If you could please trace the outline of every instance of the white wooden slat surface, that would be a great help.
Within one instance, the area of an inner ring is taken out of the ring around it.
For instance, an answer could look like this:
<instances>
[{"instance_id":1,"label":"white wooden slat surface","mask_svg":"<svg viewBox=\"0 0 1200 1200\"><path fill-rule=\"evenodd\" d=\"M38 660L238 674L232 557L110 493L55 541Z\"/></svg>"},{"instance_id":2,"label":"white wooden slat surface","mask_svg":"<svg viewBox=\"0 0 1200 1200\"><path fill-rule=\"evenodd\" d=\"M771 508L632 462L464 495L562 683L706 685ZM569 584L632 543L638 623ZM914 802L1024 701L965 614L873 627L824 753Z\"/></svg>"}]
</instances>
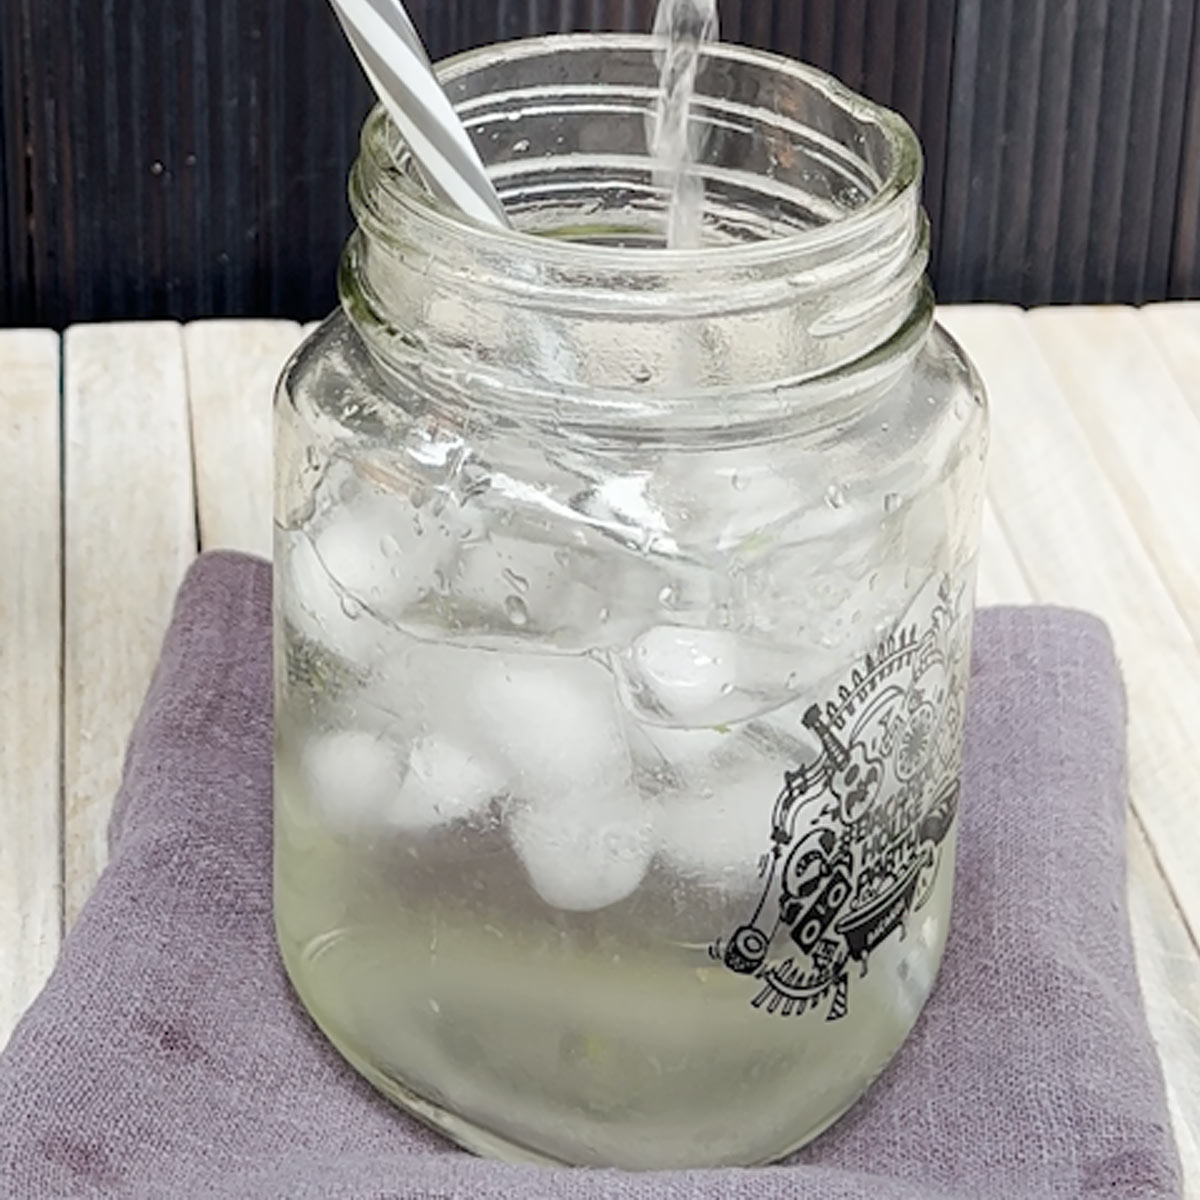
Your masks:
<instances>
[{"instance_id":1,"label":"white wooden slat surface","mask_svg":"<svg viewBox=\"0 0 1200 1200\"><path fill-rule=\"evenodd\" d=\"M64 339L65 516L64 805L65 917L69 927L92 888L106 858L106 826L122 768L124 748L155 666L178 586L196 551L195 510L182 334L178 324L158 323L75 327Z\"/></svg>"},{"instance_id":2,"label":"white wooden slat surface","mask_svg":"<svg viewBox=\"0 0 1200 1200\"><path fill-rule=\"evenodd\" d=\"M1158 353L1170 369L1177 384L1188 398L1195 413L1200 417L1200 302L1152 305L1141 311L1141 317Z\"/></svg>"},{"instance_id":3,"label":"white wooden slat surface","mask_svg":"<svg viewBox=\"0 0 1200 1200\"><path fill-rule=\"evenodd\" d=\"M1139 313L1132 308L1043 309L1029 314L1024 320L1081 425L1094 452L1193 632L1200 637L1200 410L1194 410L1159 353Z\"/></svg>"},{"instance_id":4,"label":"white wooden slat surface","mask_svg":"<svg viewBox=\"0 0 1200 1200\"><path fill-rule=\"evenodd\" d=\"M190 324L184 331L201 545L204 550L233 549L270 558L272 543L272 398L281 369L301 338L300 326L292 322L254 321L208 321Z\"/></svg>"},{"instance_id":5,"label":"white wooden slat surface","mask_svg":"<svg viewBox=\"0 0 1200 1200\"><path fill-rule=\"evenodd\" d=\"M1133 717L1130 751L1134 803L1193 932L1200 931L1200 871L1194 870L1200 846L1200 788L1195 729L1200 717L1200 660L1195 643L1123 505L1120 493L1105 473L1031 332L1028 319L1016 310L980 309L947 312L945 322L978 364L991 391L994 412L990 494L1038 600L1096 611L1111 624L1123 664ZM1200 511L1200 465L1188 488L1176 498L1185 506L1190 488L1193 510Z\"/></svg>"},{"instance_id":6,"label":"white wooden slat surface","mask_svg":"<svg viewBox=\"0 0 1200 1200\"><path fill-rule=\"evenodd\" d=\"M985 603L1053 602L1098 611L1114 629L1131 693L1131 784L1138 817L1130 829L1131 917L1151 1027L1161 1051L1190 1195L1200 1198L1200 958L1182 913L1200 926L1200 761L1193 731L1200 723L1200 614L1186 603L1200 573L1200 460L1185 470L1200 422L1200 305L1171 305L1145 310L1083 310L1027 316L1011 309L944 310L943 317L982 368L994 396L994 454L980 565L980 599ZM194 439L199 515L205 546L269 551L271 392L280 363L303 330L285 323L227 322L188 327L165 325L76 329L67 337L66 434L65 830L58 832L57 754L51 753L48 812L31 833L27 806L13 807L12 763L0 756L0 1036L44 978L59 939L59 848L65 842L68 920L76 913L103 859L103 833L130 725L143 698L179 578L196 549L196 515L188 431ZM0 451L42 482L29 489L0 477L0 546L35 566L20 584L0 577L0 623L18 586L22 620L32 580L57 574L41 552L58 541L44 510L16 552L5 516L56 481L56 455L32 453L29 429L13 434L11 334L0 336ZM17 693L0 672L0 726L6 745L38 691L23 680ZM58 709L57 640L43 626L39 651L50 672L49 706ZM14 886L4 846L16 845L25 874ZM42 764L44 792L47 758L34 750L26 763ZM10 919L9 896L18 896L20 918ZM54 368L41 362L43 393ZM53 718L44 736L58 738Z\"/></svg>"},{"instance_id":7,"label":"white wooden slat surface","mask_svg":"<svg viewBox=\"0 0 1200 1200\"><path fill-rule=\"evenodd\" d=\"M1184 1174L1185 1196L1200 1196L1200 957L1149 846L1141 822L1131 813L1128 831L1128 889L1132 935L1148 1021L1162 1063L1172 1121ZM1028 582L1016 551L990 505L986 513L981 559L980 602L984 604L1027 605L1042 599ZM999 385L994 390L993 419L1004 423L1009 394ZM972 316L957 322L952 311L948 317L970 339L987 336L962 327L974 324ZM1002 457L996 471L1007 470Z\"/></svg>"},{"instance_id":8,"label":"white wooden slat surface","mask_svg":"<svg viewBox=\"0 0 1200 1200\"><path fill-rule=\"evenodd\" d=\"M17 1020L44 983L59 952L61 881L61 814L59 801L61 637L60 604L59 339L53 332L0 332L0 575L0 1049L6 1043Z\"/></svg>"}]
</instances>

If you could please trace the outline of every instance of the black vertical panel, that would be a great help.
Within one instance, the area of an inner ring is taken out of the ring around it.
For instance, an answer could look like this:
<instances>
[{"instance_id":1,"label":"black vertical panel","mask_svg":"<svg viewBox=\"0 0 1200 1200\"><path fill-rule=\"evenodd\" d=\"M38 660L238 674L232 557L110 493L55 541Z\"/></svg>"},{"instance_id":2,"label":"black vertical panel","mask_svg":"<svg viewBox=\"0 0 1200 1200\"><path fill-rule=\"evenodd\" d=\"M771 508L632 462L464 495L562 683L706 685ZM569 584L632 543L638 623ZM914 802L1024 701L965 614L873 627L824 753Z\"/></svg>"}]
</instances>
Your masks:
<instances>
[{"instance_id":1,"label":"black vertical panel","mask_svg":"<svg viewBox=\"0 0 1200 1200\"><path fill-rule=\"evenodd\" d=\"M25 272L24 173L18 168L23 158L24 124L24 104L21 71L19 10L11 2L0 6L0 164L0 325L11 314L16 314L26 307L27 280Z\"/></svg>"},{"instance_id":2,"label":"black vertical panel","mask_svg":"<svg viewBox=\"0 0 1200 1200\"><path fill-rule=\"evenodd\" d=\"M986 71L989 54L981 50L984 0L961 0L957 16L951 100L943 197L944 207L940 236L941 272L937 287L942 300L953 302L967 297L977 265L977 247L972 247L972 207L980 204L985 187L981 166L976 163L975 150L981 136L986 139L996 105L994 76L979 78Z\"/></svg>"},{"instance_id":3,"label":"black vertical panel","mask_svg":"<svg viewBox=\"0 0 1200 1200\"><path fill-rule=\"evenodd\" d=\"M1075 41L1080 6L1089 4L1092 0L1047 0L1044 13L1039 71L1037 126L1032 149L1032 180L1027 197L1014 196L1015 203L1026 210L1028 227L1022 285L1013 298L1032 305L1053 295L1059 224L1067 167L1067 149L1071 107L1074 60L1071 51Z\"/></svg>"},{"instance_id":4,"label":"black vertical panel","mask_svg":"<svg viewBox=\"0 0 1200 1200\"><path fill-rule=\"evenodd\" d=\"M1048 9L1060 0L1016 0L1022 19L1009 21L1008 29L999 35L1007 38L1007 68L1003 98L1003 125L996 187L988 209L988 232L985 261L976 293L1018 299L1025 291L1030 264L1028 253L1031 231L1033 183L1039 116L1042 112L1043 47Z\"/></svg>"},{"instance_id":5,"label":"black vertical panel","mask_svg":"<svg viewBox=\"0 0 1200 1200\"><path fill-rule=\"evenodd\" d=\"M1197 5L1190 0L1163 0L1162 17L1143 18L1136 57L1132 104L1130 146L1110 299L1136 302L1165 296L1169 293L1171 242L1180 185L1184 121L1188 101L1189 51L1194 34Z\"/></svg>"},{"instance_id":6,"label":"black vertical panel","mask_svg":"<svg viewBox=\"0 0 1200 1200\"><path fill-rule=\"evenodd\" d=\"M0 323L53 324L97 318L227 314L316 316L333 305L336 263L350 224L344 189L370 93L325 0L0 0ZM819 66L907 116L921 135L927 162L926 202L934 229L933 274L943 300L1136 301L1200 293L1200 0L721 0L726 38L775 49ZM410 0L409 7L435 58L500 38L562 30L650 28L657 0Z\"/></svg>"},{"instance_id":7,"label":"black vertical panel","mask_svg":"<svg viewBox=\"0 0 1200 1200\"><path fill-rule=\"evenodd\" d=\"M1091 242L1088 225L1091 205L1097 182L1097 162L1101 152L1099 133L1102 108L1105 104L1103 72L1107 29L1110 6L1122 7L1127 0L1079 0L1073 43L1064 49L1064 56L1070 55L1072 79L1065 144L1064 170L1060 204L1057 214L1057 240L1054 250L1055 269L1048 295L1035 295L1034 302L1077 303L1086 299L1087 251Z\"/></svg>"},{"instance_id":8,"label":"black vertical panel","mask_svg":"<svg viewBox=\"0 0 1200 1200\"><path fill-rule=\"evenodd\" d=\"M1183 136L1183 150L1180 166L1175 228L1172 241L1171 268L1169 291L1172 298L1200 297L1200 11L1195 15L1189 67L1187 73L1187 110Z\"/></svg>"},{"instance_id":9,"label":"black vertical panel","mask_svg":"<svg viewBox=\"0 0 1200 1200\"><path fill-rule=\"evenodd\" d=\"M1126 170L1135 131L1132 125L1137 47L1144 14L1148 22L1161 14L1146 10L1161 9L1165 0L1124 0L1110 5L1102 67L1103 77L1096 127L1097 144L1089 205L1081 208L1079 215L1088 224L1087 248L1074 279L1074 298L1091 295L1105 302L1113 300L1116 280L1116 255L1125 196Z\"/></svg>"}]
</instances>

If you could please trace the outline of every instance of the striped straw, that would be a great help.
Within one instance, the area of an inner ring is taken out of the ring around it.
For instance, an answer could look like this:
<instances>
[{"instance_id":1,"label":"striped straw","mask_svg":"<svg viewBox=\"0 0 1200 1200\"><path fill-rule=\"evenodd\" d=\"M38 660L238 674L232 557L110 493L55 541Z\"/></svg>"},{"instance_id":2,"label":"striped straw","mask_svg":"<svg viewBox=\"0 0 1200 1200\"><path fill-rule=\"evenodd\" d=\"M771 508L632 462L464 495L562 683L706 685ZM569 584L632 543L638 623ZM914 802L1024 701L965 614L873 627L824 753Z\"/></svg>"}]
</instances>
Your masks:
<instances>
[{"instance_id":1,"label":"striped straw","mask_svg":"<svg viewBox=\"0 0 1200 1200\"><path fill-rule=\"evenodd\" d=\"M430 188L445 201L476 221L494 226L507 226L509 222L499 197L466 130L437 79L421 39L400 0L331 0L332 6L373 87L407 143Z\"/></svg>"}]
</instances>

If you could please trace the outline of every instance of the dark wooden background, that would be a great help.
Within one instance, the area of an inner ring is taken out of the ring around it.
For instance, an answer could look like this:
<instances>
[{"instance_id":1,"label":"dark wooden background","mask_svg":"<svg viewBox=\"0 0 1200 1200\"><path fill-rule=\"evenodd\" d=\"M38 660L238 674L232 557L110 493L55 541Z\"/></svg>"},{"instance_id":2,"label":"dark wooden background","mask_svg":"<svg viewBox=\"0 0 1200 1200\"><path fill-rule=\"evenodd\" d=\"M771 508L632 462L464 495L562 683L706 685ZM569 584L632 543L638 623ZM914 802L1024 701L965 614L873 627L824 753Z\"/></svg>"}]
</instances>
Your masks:
<instances>
[{"instance_id":1,"label":"dark wooden background","mask_svg":"<svg viewBox=\"0 0 1200 1200\"><path fill-rule=\"evenodd\" d=\"M122 317L233 315L317 316L334 305L334 267L349 225L344 184L369 96L324 0L0 0L0 325L50 325ZM852 86L904 112L920 130L928 156L927 200L935 230L935 282L944 301L1131 302L1200 295L1200 0L721 0L726 38L772 46L833 71ZM532 31L649 27L654 0L413 0L410 7L435 54Z\"/></svg>"}]
</instances>

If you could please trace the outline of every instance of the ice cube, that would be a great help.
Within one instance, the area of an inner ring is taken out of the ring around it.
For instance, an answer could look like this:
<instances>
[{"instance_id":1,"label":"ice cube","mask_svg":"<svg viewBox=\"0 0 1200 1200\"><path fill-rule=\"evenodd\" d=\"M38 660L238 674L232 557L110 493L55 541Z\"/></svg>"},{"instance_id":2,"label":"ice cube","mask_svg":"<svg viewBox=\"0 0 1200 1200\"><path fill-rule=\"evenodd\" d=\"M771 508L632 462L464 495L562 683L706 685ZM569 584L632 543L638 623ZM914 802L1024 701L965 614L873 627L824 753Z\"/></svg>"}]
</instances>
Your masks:
<instances>
[{"instance_id":1,"label":"ice cube","mask_svg":"<svg viewBox=\"0 0 1200 1200\"><path fill-rule=\"evenodd\" d=\"M418 510L401 498L370 496L340 506L314 539L316 554L345 596L385 619L396 619L434 586L435 571L454 549L455 541L450 525L429 511Z\"/></svg>"},{"instance_id":2,"label":"ice cube","mask_svg":"<svg viewBox=\"0 0 1200 1200\"><path fill-rule=\"evenodd\" d=\"M437 735L420 738L413 746L410 754L407 777L388 816L389 824L409 832L424 832L452 822L473 817L505 788L505 776L501 767L479 752Z\"/></svg>"},{"instance_id":3,"label":"ice cube","mask_svg":"<svg viewBox=\"0 0 1200 1200\"><path fill-rule=\"evenodd\" d=\"M572 582L552 546L508 537L494 537L463 549L456 562L450 589L454 606L465 608L464 621L482 619L490 629L510 630L515 633L554 631L561 621L565 595Z\"/></svg>"},{"instance_id":4,"label":"ice cube","mask_svg":"<svg viewBox=\"0 0 1200 1200\"><path fill-rule=\"evenodd\" d=\"M732 888L750 886L758 876L760 860L771 848L772 816L784 779L784 766L759 762L706 774L689 772L689 779L681 790L663 797L656 823L662 859L678 872L713 886Z\"/></svg>"},{"instance_id":5,"label":"ice cube","mask_svg":"<svg viewBox=\"0 0 1200 1200\"><path fill-rule=\"evenodd\" d=\"M277 538L277 555L281 576L281 604L285 618L302 637L327 647L334 654L357 665L367 661L378 644L378 628L357 603L344 595L329 574L307 535L303 533L285 533Z\"/></svg>"},{"instance_id":6,"label":"ice cube","mask_svg":"<svg viewBox=\"0 0 1200 1200\"><path fill-rule=\"evenodd\" d=\"M599 665L583 659L536 659L514 655L492 654L477 674L471 694L463 699L470 704L478 732L513 769L526 796L554 795L582 789L606 793L628 789L633 771L610 675Z\"/></svg>"},{"instance_id":7,"label":"ice cube","mask_svg":"<svg viewBox=\"0 0 1200 1200\"><path fill-rule=\"evenodd\" d=\"M807 656L790 648L779 648L729 631L661 625L644 632L629 648L611 657L624 702L639 720L655 725L697 729L734 725L764 715L794 699L800 675L808 665Z\"/></svg>"},{"instance_id":8,"label":"ice cube","mask_svg":"<svg viewBox=\"0 0 1200 1200\"><path fill-rule=\"evenodd\" d=\"M508 817L508 834L535 890L548 905L565 911L594 912L627 899L641 884L656 849L652 813L632 788L604 793L577 786L574 791L548 796L515 807Z\"/></svg>"},{"instance_id":9,"label":"ice cube","mask_svg":"<svg viewBox=\"0 0 1200 1200\"><path fill-rule=\"evenodd\" d=\"M685 725L713 723L711 715L735 688L737 679L736 642L729 634L718 631L659 625L644 633L620 659L625 669L623 673L635 706L669 722Z\"/></svg>"},{"instance_id":10,"label":"ice cube","mask_svg":"<svg viewBox=\"0 0 1200 1200\"><path fill-rule=\"evenodd\" d=\"M329 825L346 832L353 832L383 824L394 807L404 771L394 748L385 738L360 730L343 730L316 738L305 745L301 757L301 767L307 791L315 809Z\"/></svg>"}]
</instances>

